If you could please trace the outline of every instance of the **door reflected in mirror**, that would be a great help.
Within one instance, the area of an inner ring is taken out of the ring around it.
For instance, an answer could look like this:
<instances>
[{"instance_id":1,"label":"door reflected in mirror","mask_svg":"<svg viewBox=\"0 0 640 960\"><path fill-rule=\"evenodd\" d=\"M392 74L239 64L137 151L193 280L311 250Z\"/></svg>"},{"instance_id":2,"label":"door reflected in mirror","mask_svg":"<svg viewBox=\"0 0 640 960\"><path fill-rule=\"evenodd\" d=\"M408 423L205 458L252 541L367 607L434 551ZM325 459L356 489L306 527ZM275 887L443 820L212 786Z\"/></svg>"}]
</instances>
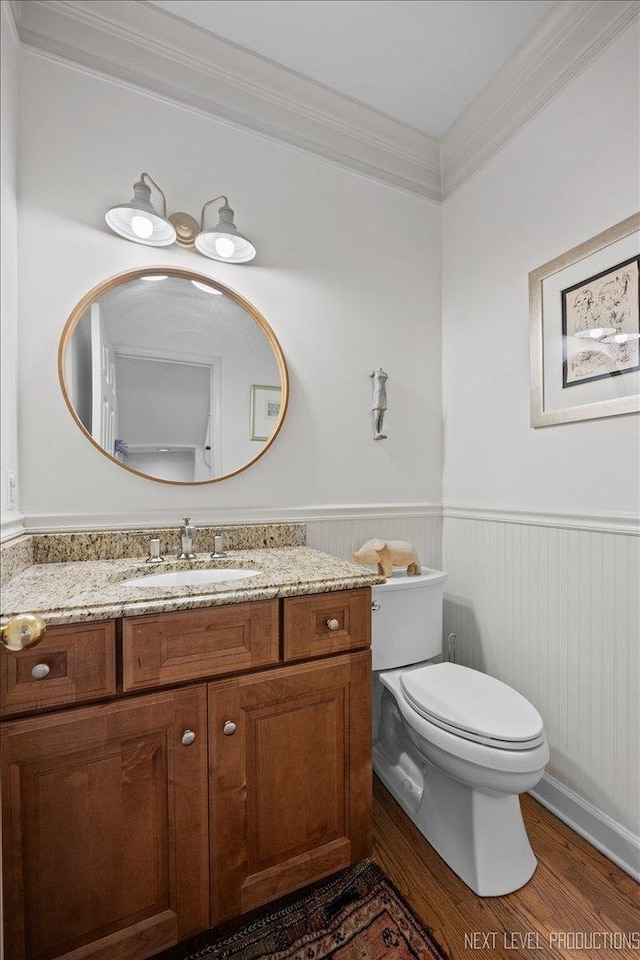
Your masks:
<instances>
[{"instance_id":1,"label":"door reflected in mirror","mask_svg":"<svg viewBox=\"0 0 640 960\"><path fill-rule=\"evenodd\" d=\"M75 421L92 442L116 463L144 476L170 483L206 483L219 480L245 469L266 451L280 429L286 411L288 387L286 364L279 343L263 316L237 293L204 276L180 269L154 268L123 274L98 286L79 303L66 324L60 344L59 369L63 394Z\"/></svg>"}]
</instances>

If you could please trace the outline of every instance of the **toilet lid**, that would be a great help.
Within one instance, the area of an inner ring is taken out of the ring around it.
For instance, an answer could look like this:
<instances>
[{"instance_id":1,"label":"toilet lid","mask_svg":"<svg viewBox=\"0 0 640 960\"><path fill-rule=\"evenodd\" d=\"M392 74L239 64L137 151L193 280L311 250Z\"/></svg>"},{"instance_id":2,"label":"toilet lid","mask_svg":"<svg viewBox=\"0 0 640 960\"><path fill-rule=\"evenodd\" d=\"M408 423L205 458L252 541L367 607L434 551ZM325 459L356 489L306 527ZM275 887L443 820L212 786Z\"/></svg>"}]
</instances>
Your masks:
<instances>
[{"instance_id":1,"label":"toilet lid","mask_svg":"<svg viewBox=\"0 0 640 960\"><path fill-rule=\"evenodd\" d=\"M407 671L402 674L401 683L406 700L424 718L459 736L508 749L523 749L535 746L545 737L542 717L528 700L507 685L490 676L457 664L441 663Z\"/></svg>"}]
</instances>

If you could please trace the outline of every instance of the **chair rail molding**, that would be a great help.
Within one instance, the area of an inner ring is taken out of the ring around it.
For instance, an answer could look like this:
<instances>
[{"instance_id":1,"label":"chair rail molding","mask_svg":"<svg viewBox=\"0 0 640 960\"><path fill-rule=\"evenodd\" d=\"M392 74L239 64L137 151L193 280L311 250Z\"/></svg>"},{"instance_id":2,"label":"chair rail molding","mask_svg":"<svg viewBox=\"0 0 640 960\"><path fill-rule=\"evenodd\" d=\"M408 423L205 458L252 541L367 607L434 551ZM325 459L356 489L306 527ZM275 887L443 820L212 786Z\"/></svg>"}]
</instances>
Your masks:
<instances>
[{"instance_id":1,"label":"chair rail molding","mask_svg":"<svg viewBox=\"0 0 640 960\"><path fill-rule=\"evenodd\" d=\"M5 542L16 538L23 535L25 532L24 518L22 514L14 513L8 513L1 516L0 521L0 542Z\"/></svg>"},{"instance_id":2,"label":"chair rail molding","mask_svg":"<svg viewBox=\"0 0 640 960\"><path fill-rule=\"evenodd\" d=\"M615 38L638 17L638 0L558 0L545 18L459 116L441 140L427 134L140 0L9 0L22 46L39 54L120 83L320 157L359 174L436 203L451 195L492 157Z\"/></svg>"},{"instance_id":3,"label":"chair rail molding","mask_svg":"<svg viewBox=\"0 0 640 960\"><path fill-rule=\"evenodd\" d=\"M589 511L585 513L521 511L446 504L443 507L443 517L448 518L483 521L493 523L505 523L566 529L621 534L632 536L640 536L640 515L636 513L620 512Z\"/></svg>"},{"instance_id":4,"label":"chair rail molding","mask_svg":"<svg viewBox=\"0 0 640 960\"><path fill-rule=\"evenodd\" d=\"M313 505L285 507L229 507L199 508L189 505L190 516L195 524L293 522L310 523L316 521L373 520L379 517L390 519L399 519L407 517L441 517L442 509L439 503L383 503L377 504ZM178 506L174 508L164 508L132 513L125 512L97 514L29 514L23 519L27 533L48 533L75 530L79 531L152 528L160 524L171 526L180 518L185 508Z\"/></svg>"}]
</instances>

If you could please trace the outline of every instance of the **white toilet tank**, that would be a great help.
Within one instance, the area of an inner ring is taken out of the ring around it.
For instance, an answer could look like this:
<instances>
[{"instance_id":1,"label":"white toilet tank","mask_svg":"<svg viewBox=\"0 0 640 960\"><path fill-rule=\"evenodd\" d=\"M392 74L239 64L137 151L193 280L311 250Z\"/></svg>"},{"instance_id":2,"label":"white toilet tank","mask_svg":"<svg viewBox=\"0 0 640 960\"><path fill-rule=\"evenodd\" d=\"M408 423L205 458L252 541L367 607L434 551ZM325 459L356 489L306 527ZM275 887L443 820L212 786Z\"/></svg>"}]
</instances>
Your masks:
<instances>
[{"instance_id":1,"label":"white toilet tank","mask_svg":"<svg viewBox=\"0 0 640 960\"><path fill-rule=\"evenodd\" d=\"M447 573L423 567L420 575L407 575L406 571L397 571L383 584L373 586L372 643L372 666L374 671L384 670L421 662L439 655L442 649L443 592Z\"/></svg>"}]
</instances>

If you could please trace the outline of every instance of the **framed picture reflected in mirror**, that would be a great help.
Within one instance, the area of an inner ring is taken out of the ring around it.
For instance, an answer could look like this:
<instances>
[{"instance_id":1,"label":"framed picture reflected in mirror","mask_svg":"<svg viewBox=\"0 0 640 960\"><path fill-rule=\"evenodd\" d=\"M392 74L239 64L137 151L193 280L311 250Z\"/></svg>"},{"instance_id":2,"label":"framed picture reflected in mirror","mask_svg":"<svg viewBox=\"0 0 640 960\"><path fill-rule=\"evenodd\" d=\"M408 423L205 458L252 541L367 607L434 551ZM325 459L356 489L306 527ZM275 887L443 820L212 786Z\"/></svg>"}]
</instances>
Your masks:
<instances>
[{"instance_id":1,"label":"framed picture reflected in mirror","mask_svg":"<svg viewBox=\"0 0 640 960\"><path fill-rule=\"evenodd\" d=\"M276 386L258 385L251 385L251 441L265 441L269 438L280 415L281 401L281 388Z\"/></svg>"}]
</instances>

